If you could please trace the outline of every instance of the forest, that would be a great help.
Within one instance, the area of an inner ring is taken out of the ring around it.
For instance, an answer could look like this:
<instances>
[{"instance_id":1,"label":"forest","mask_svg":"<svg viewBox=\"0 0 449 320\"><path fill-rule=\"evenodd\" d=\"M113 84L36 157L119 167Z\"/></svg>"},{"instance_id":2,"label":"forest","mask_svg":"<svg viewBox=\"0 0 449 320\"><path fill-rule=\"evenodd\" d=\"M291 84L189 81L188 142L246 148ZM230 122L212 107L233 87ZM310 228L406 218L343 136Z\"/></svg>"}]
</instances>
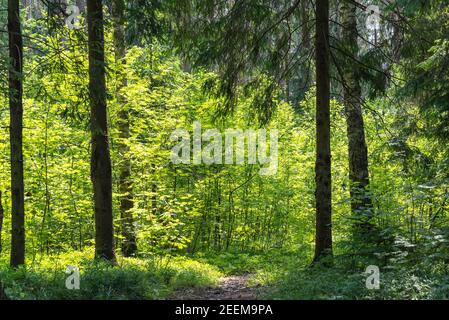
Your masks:
<instances>
[{"instance_id":1,"label":"forest","mask_svg":"<svg viewBox=\"0 0 449 320\"><path fill-rule=\"evenodd\" d=\"M286 300L449 299L449 2L445 0L17 0L0 0L0 300L204 300L211 299Z\"/></svg>"}]
</instances>

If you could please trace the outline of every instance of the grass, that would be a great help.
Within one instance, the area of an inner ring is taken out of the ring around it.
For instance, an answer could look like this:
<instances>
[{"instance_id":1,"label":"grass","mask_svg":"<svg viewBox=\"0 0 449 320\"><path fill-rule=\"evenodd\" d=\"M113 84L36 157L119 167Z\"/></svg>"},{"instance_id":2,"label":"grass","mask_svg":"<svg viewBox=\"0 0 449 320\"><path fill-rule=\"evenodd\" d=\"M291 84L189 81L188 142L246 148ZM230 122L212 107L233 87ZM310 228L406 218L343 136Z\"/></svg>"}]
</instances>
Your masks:
<instances>
[{"instance_id":1,"label":"grass","mask_svg":"<svg viewBox=\"0 0 449 320\"><path fill-rule=\"evenodd\" d=\"M174 290L185 287L204 286L215 286L222 274L217 267L184 257L152 257L144 259L130 258L119 258L117 266L112 266L106 262L93 260L93 252L88 251L45 257L40 262L15 270L11 270L4 265L0 267L0 279L4 286L6 294L12 299L147 299L163 299L170 295ZM68 290L64 284L68 275L64 272L69 265L77 266L80 271L80 290Z\"/></svg>"},{"instance_id":2,"label":"grass","mask_svg":"<svg viewBox=\"0 0 449 320\"><path fill-rule=\"evenodd\" d=\"M380 266L380 289L367 289L366 280L368 276L365 272L365 268L356 267L349 265L344 256L336 256L332 267L325 267L321 265L315 265L297 266L276 274L271 280L271 288L265 298L270 299L328 300L404 300L449 299L449 275L446 270L446 266L441 264L427 265L423 263L398 265L392 264Z\"/></svg>"},{"instance_id":3,"label":"grass","mask_svg":"<svg viewBox=\"0 0 449 320\"><path fill-rule=\"evenodd\" d=\"M364 272L367 265L372 263L356 257L350 259L342 254L334 258L332 267L325 267L319 264L310 266L310 257L304 254L305 249L298 252L268 252L264 254L232 253L198 253L192 256L172 256L140 258L118 258L118 265L113 267L108 263L93 260L93 251L75 252L53 256L48 256L17 270L12 270L8 268L5 260L0 260L0 278L10 299L165 299L177 289L189 287L205 287L216 286L220 278L226 275L252 274L249 286L264 286L262 299L342 299L449 299L449 266L444 260L429 262L424 260L418 263L411 261L393 262L380 266L380 290L368 290L364 284L367 276ZM67 275L65 271L68 265L79 266L81 277L81 290L68 290L65 286Z\"/></svg>"},{"instance_id":4,"label":"grass","mask_svg":"<svg viewBox=\"0 0 449 320\"><path fill-rule=\"evenodd\" d=\"M342 254L335 256L331 268L318 264L311 266L310 250L305 249L297 251L274 251L261 254L226 253L220 254L213 253L196 255L196 259L217 266L226 274L238 274L249 273L253 274L248 285L266 287L261 298L266 299L334 300L354 300L377 299L405 300L416 299L449 299L449 266L445 260L422 259L422 253L418 252L401 260L391 258L386 264L378 262L380 270L380 286L379 290L366 288L366 280L368 276L365 272L367 265L377 264L373 259L354 255L350 256Z\"/></svg>"}]
</instances>

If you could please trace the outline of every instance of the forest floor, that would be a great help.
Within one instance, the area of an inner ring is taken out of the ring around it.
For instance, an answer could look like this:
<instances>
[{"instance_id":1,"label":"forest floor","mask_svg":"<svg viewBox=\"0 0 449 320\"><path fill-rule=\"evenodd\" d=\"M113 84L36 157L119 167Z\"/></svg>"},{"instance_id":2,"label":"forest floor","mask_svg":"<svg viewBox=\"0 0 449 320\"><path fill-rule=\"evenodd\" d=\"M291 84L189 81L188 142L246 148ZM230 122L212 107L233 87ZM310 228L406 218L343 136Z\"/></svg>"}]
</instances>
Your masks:
<instances>
[{"instance_id":1,"label":"forest floor","mask_svg":"<svg viewBox=\"0 0 449 320\"><path fill-rule=\"evenodd\" d=\"M113 266L101 260L94 260L94 248L89 248L82 252L74 251L45 257L20 269L11 269L6 255L0 256L0 299L25 300L149 300L256 300L279 299L320 300L385 299L449 299L449 267L446 262L438 264L390 264L393 268L381 267L381 286L379 290L371 290L366 287L367 276L365 266L373 262L360 259L354 262L345 256L335 256L333 268L318 264L310 268L310 258L295 252L273 252L263 255L239 253L201 254L194 256L159 256L144 258L118 258L118 264ZM67 290L67 266L78 266L80 273L80 290ZM353 267L354 263L357 263L363 267Z\"/></svg>"},{"instance_id":2,"label":"forest floor","mask_svg":"<svg viewBox=\"0 0 449 320\"><path fill-rule=\"evenodd\" d=\"M169 299L174 300L257 300L263 290L263 287L257 286L249 286L248 281L252 275L250 274L245 274L243 275L234 275L221 278L217 287L208 287L184 288L176 291L171 295Z\"/></svg>"}]
</instances>

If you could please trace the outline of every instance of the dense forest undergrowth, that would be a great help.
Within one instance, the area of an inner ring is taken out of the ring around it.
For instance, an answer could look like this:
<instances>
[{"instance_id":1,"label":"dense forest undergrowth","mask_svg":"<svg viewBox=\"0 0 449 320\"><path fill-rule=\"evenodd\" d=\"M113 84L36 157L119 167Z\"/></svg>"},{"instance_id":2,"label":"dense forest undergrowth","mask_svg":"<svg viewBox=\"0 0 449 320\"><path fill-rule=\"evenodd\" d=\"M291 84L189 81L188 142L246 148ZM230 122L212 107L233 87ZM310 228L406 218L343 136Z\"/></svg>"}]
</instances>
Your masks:
<instances>
[{"instance_id":1,"label":"dense forest undergrowth","mask_svg":"<svg viewBox=\"0 0 449 320\"><path fill-rule=\"evenodd\" d=\"M315 1L115 0L59 1L0 1L0 33L0 299L164 299L215 298L288 299L449 299L449 73L449 9L447 1L381 1L319 0ZM79 271L79 289L68 282ZM78 10L76 28L70 17Z\"/></svg>"},{"instance_id":2,"label":"dense forest undergrowth","mask_svg":"<svg viewBox=\"0 0 449 320\"><path fill-rule=\"evenodd\" d=\"M262 254L228 253L219 254L215 253L190 256L158 256L143 258L120 258L114 267L105 261L94 261L92 249L84 252L72 252L55 256L47 256L17 270L6 269L7 263L3 263L0 272L6 296L10 299L140 299L238 299L331 299L335 300L354 299L448 299L449 271L445 262L438 265L422 263L414 264L405 262L392 264L382 267L380 290L368 290L365 285L367 275L364 268L357 268L356 264L364 265L361 260L354 257L336 256L332 268L325 266L310 266L310 257L292 252L275 252ZM80 270L80 290L67 290L66 285L67 274L66 267L76 265ZM240 276L243 280L226 288L226 284L221 284L222 279L226 280L234 276Z\"/></svg>"}]
</instances>

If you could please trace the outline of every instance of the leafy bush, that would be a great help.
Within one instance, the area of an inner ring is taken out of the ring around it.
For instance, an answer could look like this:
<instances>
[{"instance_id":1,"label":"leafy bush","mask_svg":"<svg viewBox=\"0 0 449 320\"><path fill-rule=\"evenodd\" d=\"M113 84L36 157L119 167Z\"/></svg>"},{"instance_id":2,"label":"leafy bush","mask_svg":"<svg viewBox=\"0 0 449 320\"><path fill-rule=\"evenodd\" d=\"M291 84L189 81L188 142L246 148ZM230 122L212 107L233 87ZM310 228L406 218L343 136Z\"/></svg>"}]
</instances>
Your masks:
<instances>
[{"instance_id":1,"label":"leafy bush","mask_svg":"<svg viewBox=\"0 0 449 320\"><path fill-rule=\"evenodd\" d=\"M380 286L379 290L366 288L367 275L364 269L357 269L351 268L347 261L343 261L340 257L335 257L333 267L325 267L321 265L303 266L291 270L274 280L272 288L267 296L268 298L279 299L342 299L346 300L371 299L444 299L448 299L449 277L444 271L447 267L425 264L414 264L401 262L388 265L380 268Z\"/></svg>"}]
</instances>

